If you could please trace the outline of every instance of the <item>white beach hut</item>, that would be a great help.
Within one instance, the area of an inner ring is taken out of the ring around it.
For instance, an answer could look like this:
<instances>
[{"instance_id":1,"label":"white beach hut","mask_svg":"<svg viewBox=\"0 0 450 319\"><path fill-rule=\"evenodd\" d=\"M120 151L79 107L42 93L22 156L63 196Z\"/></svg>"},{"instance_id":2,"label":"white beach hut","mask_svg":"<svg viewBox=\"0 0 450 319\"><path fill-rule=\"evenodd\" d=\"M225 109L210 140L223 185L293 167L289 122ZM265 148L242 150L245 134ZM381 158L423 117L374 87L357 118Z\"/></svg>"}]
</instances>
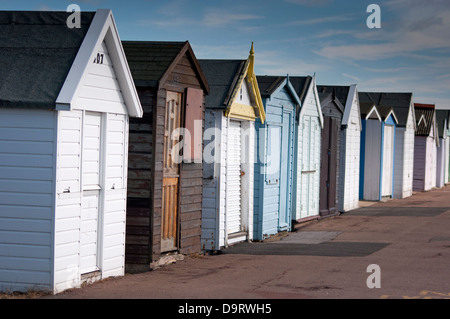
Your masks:
<instances>
[{"instance_id":1,"label":"white beach hut","mask_svg":"<svg viewBox=\"0 0 450 319\"><path fill-rule=\"evenodd\" d=\"M0 291L44 290L56 293L68 288L78 287L85 281L124 275L128 130L129 117L141 117L142 109L129 70L111 11L80 12L80 28L69 28L66 23L70 12L22 12L0 11L0 163Z\"/></svg>"}]
</instances>

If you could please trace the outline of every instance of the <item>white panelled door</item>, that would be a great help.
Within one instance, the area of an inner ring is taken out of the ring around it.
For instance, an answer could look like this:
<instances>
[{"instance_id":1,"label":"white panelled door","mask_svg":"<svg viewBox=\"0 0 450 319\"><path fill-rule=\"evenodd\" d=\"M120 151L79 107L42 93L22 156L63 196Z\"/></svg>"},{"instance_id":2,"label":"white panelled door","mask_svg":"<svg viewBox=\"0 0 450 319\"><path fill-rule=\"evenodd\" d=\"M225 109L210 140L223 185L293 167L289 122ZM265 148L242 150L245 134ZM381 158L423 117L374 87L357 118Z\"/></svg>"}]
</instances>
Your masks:
<instances>
[{"instance_id":1,"label":"white panelled door","mask_svg":"<svg viewBox=\"0 0 450 319\"><path fill-rule=\"evenodd\" d=\"M86 112L84 117L83 124L82 157L82 205L80 249L80 263L81 273L87 273L98 270L98 236L99 214L100 178L101 140L101 113Z\"/></svg>"},{"instance_id":2,"label":"white panelled door","mask_svg":"<svg viewBox=\"0 0 450 319\"><path fill-rule=\"evenodd\" d=\"M228 133L228 150L229 154L227 154L227 184L226 221L228 234L236 233L242 230L241 225L242 223L241 218L241 123L238 121L233 121L231 120L229 124Z\"/></svg>"}]
</instances>

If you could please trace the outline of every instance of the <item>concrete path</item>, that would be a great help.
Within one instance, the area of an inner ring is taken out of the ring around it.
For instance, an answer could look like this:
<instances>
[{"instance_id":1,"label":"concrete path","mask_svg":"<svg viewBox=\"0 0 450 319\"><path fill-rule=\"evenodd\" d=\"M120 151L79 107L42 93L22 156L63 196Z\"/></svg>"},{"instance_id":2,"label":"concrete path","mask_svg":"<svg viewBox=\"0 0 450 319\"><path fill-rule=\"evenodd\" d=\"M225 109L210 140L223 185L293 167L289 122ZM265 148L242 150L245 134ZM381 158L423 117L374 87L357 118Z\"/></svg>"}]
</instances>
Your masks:
<instances>
[{"instance_id":1,"label":"concrete path","mask_svg":"<svg viewBox=\"0 0 450 319\"><path fill-rule=\"evenodd\" d=\"M354 298L358 299L403 298L450 298L450 187L416 194L409 198L367 205L360 209L334 217L307 223L298 227L296 232L260 243L242 243L224 250L222 254L207 256L200 255L190 256L156 270L107 280L45 298L99 298L216 299L261 299ZM368 288L379 283L380 288ZM369 268L375 264L379 268Z\"/></svg>"}]
</instances>

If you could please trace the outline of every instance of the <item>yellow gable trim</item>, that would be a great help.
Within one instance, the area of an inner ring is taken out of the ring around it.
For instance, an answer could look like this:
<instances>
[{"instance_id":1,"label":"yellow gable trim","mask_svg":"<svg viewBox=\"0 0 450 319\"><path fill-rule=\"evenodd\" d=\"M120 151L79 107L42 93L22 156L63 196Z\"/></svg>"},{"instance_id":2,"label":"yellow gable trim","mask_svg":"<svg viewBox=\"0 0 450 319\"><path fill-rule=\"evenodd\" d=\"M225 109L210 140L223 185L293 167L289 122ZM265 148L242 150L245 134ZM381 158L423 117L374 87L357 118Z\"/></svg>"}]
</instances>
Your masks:
<instances>
[{"instance_id":1,"label":"yellow gable trim","mask_svg":"<svg viewBox=\"0 0 450 319\"><path fill-rule=\"evenodd\" d=\"M262 123L266 122L265 121L266 115L264 109L264 107L258 85L256 75L254 71L254 62L255 64L254 50L253 41L252 43L249 59L250 62L247 71L247 81L252 84L251 85L253 93L256 99L257 108L258 108L259 117Z\"/></svg>"},{"instance_id":2,"label":"yellow gable trim","mask_svg":"<svg viewBox=\"0 0 450 319\"><path fill-rule=\"evenodd\" d=\"M234 118L243 119L248 120L255 121L256 117L256 114L253 106L237 103L233 103L229 109L230 110L227 110L226 116Z\"/></svg>"},{"instance_id":3,"label":"yellow gable trim","mask_svg":"<svg viewBox=\"0 0 450 319\"><path fill-rule=\"evenodd\" d=\"M244 75L240 82L238 86L239 90L243 84L243 81L245 78L250 85L250 93L252 93L256 103L257 104L253 106L249 106L237 103L234 102L238 90L235 90L233 96L233 103L229 107L225 113L226 116L233 116L251 120L255 120L258 116L263 124L265 122L266 116L259 88L254 70L254 48L252 44L246 70L245 69ZM251 113L249 108L253 108Z\"/></svg>"}]
</instances>

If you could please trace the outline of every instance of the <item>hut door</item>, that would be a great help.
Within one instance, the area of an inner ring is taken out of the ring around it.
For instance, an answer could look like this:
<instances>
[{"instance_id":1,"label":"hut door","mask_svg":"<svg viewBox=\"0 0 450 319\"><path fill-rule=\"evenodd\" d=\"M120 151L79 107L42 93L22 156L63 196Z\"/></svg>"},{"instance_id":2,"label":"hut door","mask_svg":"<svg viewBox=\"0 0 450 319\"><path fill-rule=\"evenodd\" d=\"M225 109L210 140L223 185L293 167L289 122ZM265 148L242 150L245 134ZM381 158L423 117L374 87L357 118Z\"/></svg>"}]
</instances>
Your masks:
<instances>
[{"instance_id":1,"label":"hut door","mask_svg":"<svg viewBox=\"0 0 450 319\"><path fill-rule=\"evenodd\" d=\"M101 187L100 186L100 165L101 159L100 155L101 143L101 113L96 113L86 112L84 116L83 123L82 156L82 205L80 233L80 262L81 274L92 272L98 270L98 250L99 240L98 236L99 224L99 200Z\"/></svg>"},{"instance_id":2,"label":"hut door","mask_svg":"<svg viewBox=\"0 0 450 319\"><path fill-rule=\"evenodd\" d=\"M336 197L337 157L338 119L330 117L324 117L324 128L322 134L321 166L320 181L320 215L323 217L331 215L337 212L336 203Z\"/></svg>"},{"instance_id":3,"label":"hut door","mask_svg":"<svg viewBox=\"0 0 450 319\"><path fill-rule=\"evenodd\" d=\"M392 188L393 166L393 156L394 134L394 127L389 125L384 126L383 156L382 179L382 196L392 196Z\"/></svg>"},{"instance_id":4,"label":"hut door","mask_svg":"<svg viewBox=\"0 0 450 319\"><path fill-rule=\"evenodd\" d=\"M180 128L181 108L181 93L167 91L166 102L164 141L163 172L162 203L161 230L161 252L173 251L177 249L178 221L178 194L179 172L179 161L172 157L172 150L179 141L179 134L172 134L176 128Z\"/></svg>"},{"instance_id":5,"label":"hut door","mask_svg":"<svg viewBox=\"0 0 450 319\"><path fill-rule=\"evenodd\" d=\"M283 112L283 121L281 141L281 145L277 147L281 147L281 164L279 177L280 179L280 206L278 220L278 230L281 231L285 230L289 227L290 223L291 216L289 212L290 210L290 194L291 186L290 171L291 164L290 160L291 134L291 112Z\"/></svg>"},{"instance_id":6,"label":"hut door","mask_svg":"<svg viewBox=\"0 0 450 319\"><path fill-rule=\"evenodd\" d=\"M228 235L242 231L241 224L242 224L241 217L241 123L238 121L231 121L228 130L228 143L227 166L227 195L228 199L226 203L226 222Z\"/></svg>"}]
</instances>

